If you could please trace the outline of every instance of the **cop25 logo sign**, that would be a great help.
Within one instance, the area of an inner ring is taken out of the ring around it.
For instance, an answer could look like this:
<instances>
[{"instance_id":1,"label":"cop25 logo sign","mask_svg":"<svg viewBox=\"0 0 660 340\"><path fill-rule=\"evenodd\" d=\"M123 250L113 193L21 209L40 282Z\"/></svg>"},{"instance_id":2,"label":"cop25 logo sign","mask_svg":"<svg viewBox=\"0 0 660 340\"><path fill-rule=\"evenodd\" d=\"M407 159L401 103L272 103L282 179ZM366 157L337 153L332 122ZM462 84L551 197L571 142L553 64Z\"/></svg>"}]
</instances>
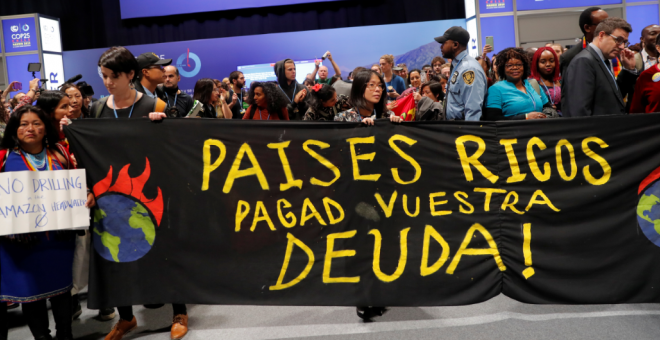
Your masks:
<instances>
[{"instance_id":1,"label":"cop25 logo sign","mask_svg":"<svg viewBox=\"0 0 660 340\"><path fill-rule=\"evenodd\" d=\"M18 25L14 25L10 27L11 31L15 33L16 32L18 32L19 28L19 26Z\"/></svg>"},{"instance_id":2,"label":"cop25 logo sign","mask_svg":"<svg viewBox=\"0 0 660 340\"><path fill-rule=\"evenodd\" d=\"M188 48L187 52L180 55L177 60L176 65L179 70L180 75L188 78L193 77L197 75L201 69L201 61L199 57L194 53L192 53ZM193 65L190 65L192 61Z\"/></svg>"}]
</instances>

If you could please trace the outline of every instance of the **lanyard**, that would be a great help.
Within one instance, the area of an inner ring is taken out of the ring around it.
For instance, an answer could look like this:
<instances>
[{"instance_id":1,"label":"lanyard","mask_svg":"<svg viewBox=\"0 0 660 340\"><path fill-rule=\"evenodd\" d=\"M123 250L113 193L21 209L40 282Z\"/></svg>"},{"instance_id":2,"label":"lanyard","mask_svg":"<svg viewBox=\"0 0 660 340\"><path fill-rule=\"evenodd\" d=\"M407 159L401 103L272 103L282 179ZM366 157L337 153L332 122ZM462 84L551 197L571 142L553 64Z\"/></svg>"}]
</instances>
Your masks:
<instances>
[{"instance_id":1,"label":"lanyard","mask_svg":"<svg viewBox=\"0 0 660 340\"><path fill-rule=\"evenodd\" d=\"M545 88L545 92L548 94L548 98L549 98L552 104L552 105L556 105L555 104L553 97L554 96L556 95L555 90L556 92L554 81L553 84L553 94L551 97L548 88L543 81L542 79L539 83Z\"/></svg>"},{"instance_id":2,"label":"lanyard","mask_svg":"<svg viewBox=\"0 0 660 340\"><path fill-rule=\"evenodd\" d=\"M612 77L612 78L617 89L618 91L618 84L616 82L616 76L615 78L614 74L607 63L606 63L604 59L603 62L605 64L606 68Z\"/></svg>"},{"instance_id":3,"label":"lanyard","mask_svg":"<svg viewBox=\"0 0 660 340\"><path fill-rule=\"evenodd\" d=\"M360 112L359 108L355 107L354 109L357 113L357 115L359 119L360 122L364 121L363 120L362 116ZM376 111L374 107L373 113L374 117L376 115ZM372 118L370 117L365 117L368 118Z\"/></svg>"},{"instance_id":4,"label":"lanyard","mask_svg":"<svg viewBox=\"0 0 660 340\"><path fill-rule=\"evenodd\" d=\"M280 85L280 88L283 93L284 93L288 100L289 99L290 99L290 102L293 103L296 93L297 85L297 81L296 81L294 86L294 90L291 98L287 97L289 96L284 91Z\"/></svg>"},{"instance_id":5,"label":"lanyard","mask_svg":"<svg viewBox=\"0 0 660 340\"><path fill-rule=\"evenodd\" d=\"M262 119L260 108L257 110L259 110L258 114L261 121ZM270 120L270 114L269 112L267 119L268 120Z\"/></svg>"},{"instance_id":6,"label":"lanyard","mask_svg":"<svg viewBox=\"0 0 660 340\"><path fill-rule=\"evenodd\" d=\"M532 102L534 106L534 111L532 112L536 112L536 102L533 96L530 92L528 87L526 86L525 85L523 81L523 86L525 87L525 91L528 97Z\"/></svg>"},{"instance_id":7,"label":"lanyard","mask_svg":"<svg viewBox=\"0 0 660 340\"><path fill-rule=\"evenodd\" d=\"M176 94L175 93L175 98L173 106L170 106L169 97L167 94L168 93L165 93L167 100L167 102L168 106L173 107L177 108L176 107L177 100L178 94L178 90Z\"/></svg>"},{"instance_id":8,"label":"lanyard","mask_svg":"<svg viewBox=\"0 0 660 340\"><path fill-rule=\"evenodd\" d=\"M33 163L27 153L25 153L22 149L21 152L21 156L23 160L27 166L30 171L41 171L37 166L37 164L33 164ZM47 149L44 161L45 164L41 166L47 165L46 166L44 170L48 171L49 170L54 170L52 157L50 153Z\"/></svg>"},{"instance_id":9,"label":"lanyard","mask_svg":"<svg viewBox=\"0 0 660 340\"><path fill-rule=\"evenodd\" d=\"M136 103L137 97L138 92L136 90L136 92L133 104L132 104L128 119L129 118L131 118L135 103ZM112 97L113 112L114 111L115 118L118 118L116 107L114 99L114 94Z\"/></svg>"}]
</instances>

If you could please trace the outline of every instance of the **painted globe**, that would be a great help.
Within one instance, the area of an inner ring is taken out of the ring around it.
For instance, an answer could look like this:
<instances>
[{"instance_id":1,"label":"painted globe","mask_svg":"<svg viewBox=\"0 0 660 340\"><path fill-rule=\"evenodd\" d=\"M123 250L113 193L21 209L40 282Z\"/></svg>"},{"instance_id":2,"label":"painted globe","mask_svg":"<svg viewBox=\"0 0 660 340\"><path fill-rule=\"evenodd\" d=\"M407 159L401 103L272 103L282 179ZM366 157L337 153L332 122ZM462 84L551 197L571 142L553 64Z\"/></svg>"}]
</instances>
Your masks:
<instances>
[{"instance_id":1,"label":"painted globe","mask_svg":"<svg viewBox=\"0 0 660 340\"><path fill-rule=\"evenodd\" d=\"M106 260L116 262L131 262L140 259L150 251L154 243L156 230L155 223L148 210L143 204L132 197L121 194L110 193L100 196L97 200L98 209L95 210L93 218L93 244L96 251Z\"/></svg>"},{"instance_id":2,"label":"painted globe","mask_svg":"<svg viewBox=\"0 0 660 340\"><path fill-rule=\"evenodd\" d=\"M656 245L660 247L660 181L655 181L646 188L640 197L640 198L637 208L637 220L643 232L648 239Z\"/></svg>"}]
</instances>

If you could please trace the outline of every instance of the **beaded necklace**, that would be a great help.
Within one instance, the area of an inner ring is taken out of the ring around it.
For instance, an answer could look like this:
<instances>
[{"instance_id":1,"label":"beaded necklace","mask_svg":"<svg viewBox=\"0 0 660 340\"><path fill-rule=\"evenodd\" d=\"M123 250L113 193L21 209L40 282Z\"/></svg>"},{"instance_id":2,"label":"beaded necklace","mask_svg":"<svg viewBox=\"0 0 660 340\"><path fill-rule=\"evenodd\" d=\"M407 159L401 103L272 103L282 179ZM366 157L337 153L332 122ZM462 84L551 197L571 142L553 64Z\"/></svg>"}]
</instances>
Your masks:
<instances>
[{"instance_id":1,"label":"beaded necklace","mask_svg":"<svg viewBox=\"0 0 660 340\"><path fill-rule=\"evenodd\" d=\"M21 150L21 155L25 163L30 171L38 171L43 168L46 170L53 170L53 163L51 155L45 147L39 154L34 155Z\"/></svg>"}]
</instances>

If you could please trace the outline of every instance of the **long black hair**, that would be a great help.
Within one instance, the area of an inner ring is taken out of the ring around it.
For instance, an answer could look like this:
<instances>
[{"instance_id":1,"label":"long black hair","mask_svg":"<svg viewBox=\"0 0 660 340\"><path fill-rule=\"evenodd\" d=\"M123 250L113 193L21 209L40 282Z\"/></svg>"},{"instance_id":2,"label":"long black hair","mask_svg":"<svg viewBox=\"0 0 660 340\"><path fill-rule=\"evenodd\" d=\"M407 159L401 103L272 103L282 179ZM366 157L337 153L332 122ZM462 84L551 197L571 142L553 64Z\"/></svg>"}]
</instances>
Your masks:
<instances>
[{"instance_id":1,"label":"long black hair","mask_svg":"<svg viewBox=\"0 0 660 340\"><path fill-rule=\"evenodd\" d=\"M9 113L6 112L6 106L10 103L0 101L0 122L5 123L8 121L9 117Z\"/></svg>"},{"instance_id":2,"label":"long black hair","mask_svg":"<svg viewBox=\"0 0 660 340\"><path fill-rule=\"evenodd\" d=\"M364 97L365 92L367 89L367 85L372 77L374 75L378 77L383 87L387 86L381 74L372 70L365 70L357 73L354 77L349 100L350 105L358 109L362 108L363 109L367 108L367 103ZM374 104L374 108L376 111L376 118L382 118L386 111L387 89L383 90L379 103Z\"/></svg>"},{"instance_id":3,"label":"long black hair","mask_svg":"<svg viewBox=\"0 0 660 340\"><path fill-rule=\"evenodd\" d=\"M17 131L19 127L22 116L27 113L35 113L44 125L46 133L43 142L45 145L47 140L49 146L54 148L56 143L59 141L59 135L56 127L52 124L49 116L44 111L37 107L30 105L24 105L15 111L10 117L7 123L4 135L0 143L0 148L5 149L12 149L19 146Z\"/></svg>"},{"instance_id":4,"label":"long black hair","mask_svg":"<svg viewBox=\"0 0 660 340\"><path fill-rule=\"evenodd\" d=\"M313 112L318 112L323 109L323 103L333 98L333 97L336 92L335 88L332 86L323 84L318 91L312 89L306 99L309 108L311 108Z\"/></svg>"},{"instance_id":5,"label":"long black hair","mask_svg":"<svg viewBox=\"0 0 660 340\"><path fill-rule=\"evenodd\" d=\"M37 98L36 106L40 108L48 116L51 123L55 127L59 126L59 122L54 121L54 112L57 107L62 99L66 97L65 93L58 91L49 90L47 91L43 91L38 99Z\"/></svg>"},{"instance_id":6,"label":"long black hair","mask_svg":"<svg viewBox=\"0 0 660 340\"><path fill-rule=\"evenodd\" d=\"M428 86L430 91L431 91L438 101L443 101L445 96L444 94L443 87L439 82L435 81L431 81L421 85L420 89L420 93L423 93L423 89Z\"/></svg>"},{"instance_id":7,"label":"long black hair","mask_svg":"<svg viewBox=\"0 0 660 340\"><path fill-rule=\"evenodd\" d=\"M193 99L199 101L205 105L210 105L211 95L212 97L213 88L215 84L213 80L209 78L202 78L197 81L194 88L194 92Z\"/></svg>"},{"instance_id":8,"label":"long black hair","mask_svg":"<svg viewBox=\"0 0 660 340\"><path fill-rule=\"evenodd\" d=\"M277 84L270 82L252 82L250 87L246 101L250 105L249 109L250 115L248 119L252 118L256 109L256 102L254 99L254 93L256 88L261 87L266 99L267 106L267 110L271 115L276 114L280 120L283 120L282 110L286 107L289 101Z\"/></svg>"},{"instance_id":9,"label":"long black hair","mask_svg":"<svg viewBox=\"0 0 660 340\"><path fill-rule=\"evenodd\" d=\"M74 88L80 92L81 96L81 100L83 101L81 107L81 116L84 118L89 117L89 111L88 106L84 105L84 101L86 97L82 90L80 86L72 83L65 83L60 87L60 91L66 95L66 91L70 88Z\"/></svg>"},{"instance_id":10,"label":"long black hair","mask_svg":"<svg viewBox=\"0 0 660 340\"><path fill-rule=\"evenodd\" d=\"M53 113L62 99L66 96L63 92L57 91L50 90L46 91L43 91L35 104L49 116L52 116Z\"/></svg>"}]
</instances>

